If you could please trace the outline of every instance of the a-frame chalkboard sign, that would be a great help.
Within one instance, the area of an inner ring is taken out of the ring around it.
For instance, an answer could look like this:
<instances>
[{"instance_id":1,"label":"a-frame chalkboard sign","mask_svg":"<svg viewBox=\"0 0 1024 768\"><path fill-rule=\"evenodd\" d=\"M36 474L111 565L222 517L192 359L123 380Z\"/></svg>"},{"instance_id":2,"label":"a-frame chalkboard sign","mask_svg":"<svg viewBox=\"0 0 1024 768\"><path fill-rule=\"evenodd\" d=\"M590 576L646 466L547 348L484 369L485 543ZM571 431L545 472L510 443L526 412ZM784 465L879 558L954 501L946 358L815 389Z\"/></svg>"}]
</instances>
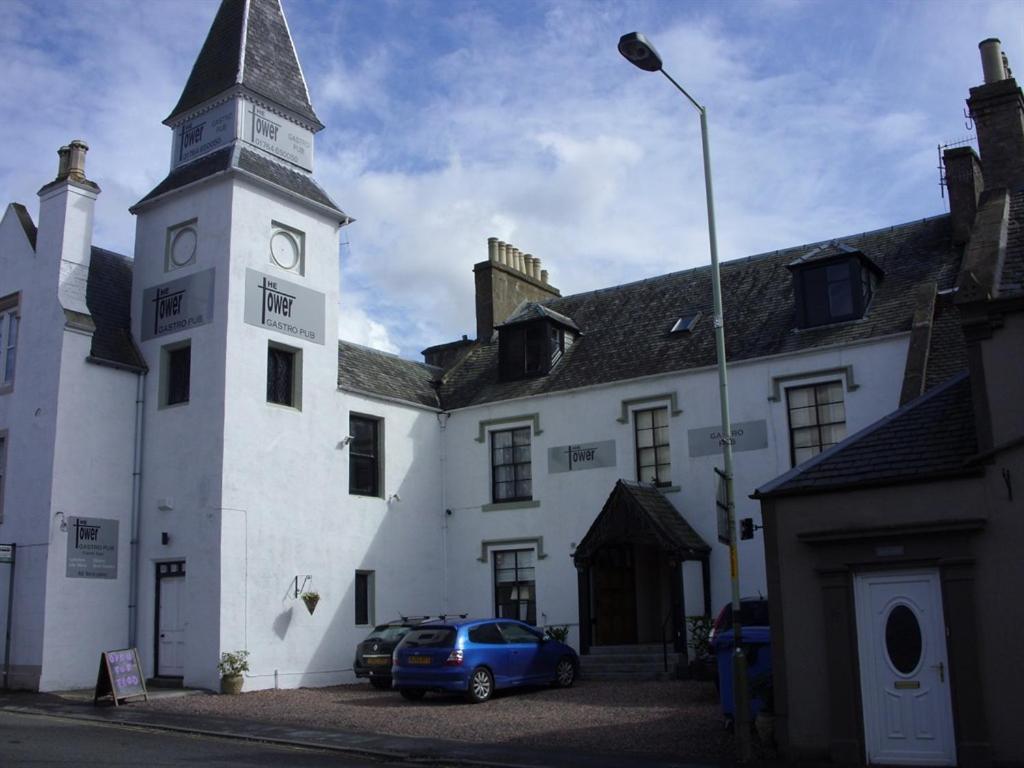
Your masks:
<instances>
[{"instance_id":1,"label":"a-frame chalkboard sign","mask_svg":"<svg viewBox=\"0 0 1024 768\"><path fill-rule=\"evenodd\" d=\"M102 652L94 698L94 705L98 704L101 698L111 697L115 706L130 698L142 697L148 702L148 697L138 655L137 648Z\"/></svg>"}]
</instances>

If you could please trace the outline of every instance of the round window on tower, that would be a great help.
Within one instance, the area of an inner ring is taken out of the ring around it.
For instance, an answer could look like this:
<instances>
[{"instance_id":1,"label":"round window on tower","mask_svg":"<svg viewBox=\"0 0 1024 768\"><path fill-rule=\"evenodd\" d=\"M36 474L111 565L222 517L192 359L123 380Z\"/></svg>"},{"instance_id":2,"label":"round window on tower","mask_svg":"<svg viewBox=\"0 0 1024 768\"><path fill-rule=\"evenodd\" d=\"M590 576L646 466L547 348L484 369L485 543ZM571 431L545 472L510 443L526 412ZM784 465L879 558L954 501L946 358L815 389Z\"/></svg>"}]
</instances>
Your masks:
<instances>
[{"instance_id":1,"label":"round window on tower","mask_svg":"<svg viewBox=\"0 0 1024 768\"><path fill-rule=\"evenodd\" d=\"M298 244L295 239L290 233L282 231L276 231L271 238L271 258L275 264L285 270L294 271L299 266L300 252Z\"/></svg>"},{"instance_id":2,"label":"round window on tower","mask_svg":"<svg viewBox=\"0 0 1024 768\"><path fill-rule=\"evenodd\" d=\"M173 234L170 249L170 260L173 267L183 267L193 262L195 257L197 241L197 232L191 227L183 227Z\"/></svg>"}]
</instances>

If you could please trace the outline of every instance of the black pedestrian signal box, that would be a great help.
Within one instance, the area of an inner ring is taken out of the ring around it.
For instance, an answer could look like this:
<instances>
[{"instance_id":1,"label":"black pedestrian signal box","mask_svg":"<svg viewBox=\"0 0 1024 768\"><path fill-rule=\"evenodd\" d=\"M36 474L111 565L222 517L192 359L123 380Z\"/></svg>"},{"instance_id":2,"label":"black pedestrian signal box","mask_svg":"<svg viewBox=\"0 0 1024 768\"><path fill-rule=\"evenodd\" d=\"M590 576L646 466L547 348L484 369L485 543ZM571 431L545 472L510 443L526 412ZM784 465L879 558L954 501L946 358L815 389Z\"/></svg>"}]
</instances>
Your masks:
<instances>
[{"instance_id":1,"label":"black pedestrian signal box","mask_svg":"<svg viewBox=\"0 0 1024 768\"><path fill-rule=\"evenodd\" d=\"M110 697L116 707L130 698L141 697L148 702L148 697L138 655L137 648L126 649L102 652L100 662L94 698L94 705L98 704L101 698Z\"/></svg>"},{"instance_id":2,"label":"black pedestrian signal box","mask_svg":"<svg viewBox=\"0 0 1024 768\"><path fill-rule=\"evenodd\" d=\"M740 538L743 540L753 539L754 535L754 524L752 518L744 518L739 520L740 526Z\"/></svg>"}]
</instances>

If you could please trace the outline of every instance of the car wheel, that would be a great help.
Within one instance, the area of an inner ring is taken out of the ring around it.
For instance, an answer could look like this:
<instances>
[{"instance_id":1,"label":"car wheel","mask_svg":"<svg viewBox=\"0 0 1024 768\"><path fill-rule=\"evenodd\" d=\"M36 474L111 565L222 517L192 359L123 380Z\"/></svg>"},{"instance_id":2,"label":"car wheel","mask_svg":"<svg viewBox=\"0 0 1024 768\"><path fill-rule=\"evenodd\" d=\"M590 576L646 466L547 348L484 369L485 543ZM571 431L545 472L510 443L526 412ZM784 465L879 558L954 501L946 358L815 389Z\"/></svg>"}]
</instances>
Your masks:
<instances>
[{"instance_id":1,"label":"car wheel","mask_svg":"<svg viewBox=\"0 0 1024 768\"><path fill-rule=\"evenodd\" d=\"M483 703L490 699L494 690L494 684L492 675L485 667L479 667L472 672L467 693L467 699L472 703Z\"/></svg>"},{"instance_id":2,"label":"car wheel","mask_svg":"<svg viewBox=\"0 0 1024 768\"><path fill-rule=\"evenodd\" d=\"M555 672L555 678L554 682L557 687L564 688L571 687L574 683L576 671L573 661L568 657L564 657L558 662Z\"/></svg>"},{"instance_id":3,"label":"car wheel","mask_svg":"<svg viewBox=\"0 0 1024 768\"><path fill-rule=\"evenodd\" d=\"M420 689L401 689L400 692L403 698L409 701L418 701L424 698L425 691Z\"/></svg>"},{"instance_id":4,"label":"car wheel","mask_svg":"<svg viewBox=\"0 0 1024 768\"><path fill-rule=\"evenodd\" d=\"M379 690L389 690L391 687L391 682L389 679L372 677L370 680L371 685L375 688Z\"/></svg>"}]
</instances>

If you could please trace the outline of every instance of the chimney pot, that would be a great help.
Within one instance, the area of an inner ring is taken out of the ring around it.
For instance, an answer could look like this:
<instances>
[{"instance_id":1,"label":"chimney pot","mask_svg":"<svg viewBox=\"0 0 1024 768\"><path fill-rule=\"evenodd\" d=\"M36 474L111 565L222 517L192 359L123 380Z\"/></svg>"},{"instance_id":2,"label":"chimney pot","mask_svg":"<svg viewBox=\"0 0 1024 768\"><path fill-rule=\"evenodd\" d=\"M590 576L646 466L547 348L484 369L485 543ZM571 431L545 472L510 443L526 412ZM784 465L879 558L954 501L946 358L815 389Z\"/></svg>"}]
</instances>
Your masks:
<instances>
[{"instance_id":1,"label":"chimney pot","mask_svg":"<svg viewBox=\"0 0 1024 768\"><path fill-rule=\"evenodd\" d=\"M498 257L499 263L506 265L508 264L508 259L507 244L504 242L499 240L497 243Z\"/></svg>"},{"instance_id":2,"label":"chimney pot","mask_svg":"<svg viewBox=\"0 0 1024 768\"><path fill-rule=\"evenodd\" d=\"M58 153L59 161L58 172L55 180L66 180L68 175L68 170L70 147L66 145L59 148Z\"/></svg>"},{"instance_id":3,"label":"chimney pot","mask_svg":"<svg viewBox=\"0 0 1024 768\"><path fill-rule=\"evenodd\" d=\"M488 260L493 263L498 261L498 241L496 237L490 237L487 242L488 246Z\"/></svg>"},{"instance_id":4,"label":"chimney pot","mask_svg":"<svg viewBox=\"0 0 1024 768\"><path fill-rule=\"evenodd\" d=\"M523 255L520 249L514 247L515 265L516 269L521 272L524 272L525 262Z\"/></svg>"},{"instance_id":5,"label":"chimney pot","mask_svg":"<svg viewBox=\"0 0 1024 768\"><path fill-rule=\"evenodd\" d=\"M997 38L989 38L979 43L985 84L989 84L1006 79L1007 75L1004 65L1004 57L1001 50L1001 41Z\"/></svg>"},{"instance_id":6,"label":"chimney pot","mask_svg":"<svg viewBox=\"0 0 1024 768\"><path fill-rule=\"evenodd\" d=\"M549 275L548 270L541 270L541 282L548 285L549 279Z\"/></svg>"},{"instance_id":7,"label":"chimney pot","mask_svg":"<svg viewBox=\"0 0 1024 768\"><path fill-rule=\"evenodd\" d=\"M85 156L89 146L83 141L79 139L75 139L69 145L68 163L67 174L68 179L81 182L86 180L85 169Z\"/></svg>"}]
</instances>

